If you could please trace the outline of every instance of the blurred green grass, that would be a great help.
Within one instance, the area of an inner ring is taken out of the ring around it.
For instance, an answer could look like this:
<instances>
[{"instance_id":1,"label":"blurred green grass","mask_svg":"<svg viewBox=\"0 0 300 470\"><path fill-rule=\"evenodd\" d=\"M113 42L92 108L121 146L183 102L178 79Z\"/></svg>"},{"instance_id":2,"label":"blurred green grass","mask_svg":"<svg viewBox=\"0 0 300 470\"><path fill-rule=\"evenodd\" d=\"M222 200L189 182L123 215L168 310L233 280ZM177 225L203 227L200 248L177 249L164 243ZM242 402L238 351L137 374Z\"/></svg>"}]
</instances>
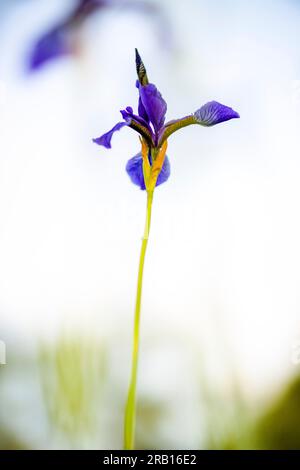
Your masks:
<instances>
[{"instance_id":1,"label":"blurred green grass","mask_svg":"<svg viewBox=\"0 0 300 470\"><path fill-rule=\"evenodd\" d=\"M39 368L44 400L50 425L67 436L71 441L80 439L84 434L93 432L97 426L97 415L96 411L101 409L101 400L103 389L106 379L106 353L103 344L90 337L70 336L65 335L60 337L53 346L41 345L39 356Z\"/></svg>"},{"instance_id":2,"label":"blurred green grass","mask_svg":"<svg viewBox=\"0 0 300 470\"><path fill-rule=\"evenodd\" d=\"M109 448L116 448L121 445L124 404L124 393L122 381L116 383L109 375L109 349L104 342L96 338L79 334L63 334L54 342L40 345L37 362L38 380L42 393L42 401L49 429L49 447L57 445L67 448L89 448L91 441L100 448L107 442ZM248 401L241 391L238 383L234 384L230 391L218 388L200 373L199 401L200 407L199 418L203 432L199 439L198 449L300 449L300 377L298 373L264 399ZM170 415L173 411L165 400L158 396L152 398L150 393L140 393L138 398L137 429L137 449L164 449L178 433L176 429L171 430L172 436L166 438L164 424L171 419ZM18 427L11 426L15 418L14 413L15 409L11 408L9 412L13 418L11 422L2 420L0 415L0 449L20 449L33 448L35 440L29 433L23 434ZM36 366L35 362L20 356L15 358L10 365L11 369L16 368L12 374L13 380L22 373L22 377L27 376ZM22 380L13 381L10 390L15 382L22 393ZM3 369L0 386L4 384L5 374L10 369ZM1 398L1 407L8 406ZM176 406L180 409L182 403L178 402ZM202 366L199 362L197 366L200 370ZM107 441L102 441L105 433Z\"/></svg>"}]
</instances>

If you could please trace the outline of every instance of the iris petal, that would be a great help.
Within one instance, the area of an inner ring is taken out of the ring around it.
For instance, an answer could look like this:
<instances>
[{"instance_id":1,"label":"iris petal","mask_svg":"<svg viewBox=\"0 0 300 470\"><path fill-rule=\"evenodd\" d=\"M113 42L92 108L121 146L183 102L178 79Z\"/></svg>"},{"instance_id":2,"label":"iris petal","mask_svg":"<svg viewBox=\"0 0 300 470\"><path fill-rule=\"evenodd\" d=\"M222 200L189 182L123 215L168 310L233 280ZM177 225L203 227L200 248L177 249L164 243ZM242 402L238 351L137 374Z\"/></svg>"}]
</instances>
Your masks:
<instances>
[{"instance_id":1,"label":"iris petal","mask_svg":"<svg viewBox=\"0 0 300 470\"><path fill-rule=\"evenodd\" d=\"M141 118L144 119L145 122L149 123L149 117L142 102L141 98L139 95L138 108L138 113ZM138 79L136 82L136 87L139 89L141 85Z\"/></svg>"},{"instance_id":2,"label":"iris petal","mask_svg":"<svg viewBox=\"0 0 300 470\"><path fill-rule=\"evenodd\" d=\"M140 117L144 119L148 124L149 122L149 117L142 102L141 97L139 97L138 108L138 113Z\"/></svg>"},{"instance_id":3,"label":"iris petal","mask_svg":"<svg viewBox=\"0 0 300 470\"><path fill-rule=\"evenodd\" d=\"M225 121L236 118L240 117L238 113L231 108L215 101L211 101L204 105L194 113L194 115L198 123L204 126L212 126Z\"/></svg>"},{"instance_id":4,"label":"iris petal","mask_svg":"<svg viewBox=\"0 0 300 470\"><path fill-rule=\"evenodd\" d=\"M132 183L140 187L140 189L145 190L145 185L143 171L143 160L142 155L143 154L139 153L129 160L126 165L126 171L131 179ZM167 156L165 156L164 164L156 182L156 187L163 183L167 181L170 175L170 164L169 160Z\"/></svg>"},{"instance_id":5,"label":"iris petal","mask_svg":"<svg viewBox=\"0 0 300 470\"><path fill-rule=\"evenodd\" d=\"M167 105L162 96L154 84L150 84L139 87L141 103L154 128L154 129L157 134L163 125L165 120L165 116L167 109Z\"/></svg>"},{"instance_id":6,"label":"iris petal","mask_svg":"<svg viewBox=\"0 0 300 470\"><path fill-rule=\"evenodd\" d=\"M109 131L101 136L97 138L93 139L93 142L99 145L101 145L108 149L112 148L111 147L111 140L114 133L114 132L118 131L125 126L129 125L128 124L127 122L119 122Z\"/></svg>"}]
</instances>

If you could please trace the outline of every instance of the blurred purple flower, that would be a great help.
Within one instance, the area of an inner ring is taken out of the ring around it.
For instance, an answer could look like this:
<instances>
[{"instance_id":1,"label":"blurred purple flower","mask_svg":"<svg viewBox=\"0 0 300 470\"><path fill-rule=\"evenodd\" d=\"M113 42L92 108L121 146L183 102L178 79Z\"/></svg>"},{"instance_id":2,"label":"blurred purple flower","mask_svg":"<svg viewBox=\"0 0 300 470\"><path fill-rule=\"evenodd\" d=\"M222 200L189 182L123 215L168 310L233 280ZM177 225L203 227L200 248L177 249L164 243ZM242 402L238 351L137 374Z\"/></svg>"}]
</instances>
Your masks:
<instances>
[{"instance_id":1,"label":"blurred purple flower","mask_svg":"<svg viewBox=\"0 0 300 470\"><path fill-rule=\"evenodd\" d=\"M54 58L61 56L67 55L72 53L72 47L68 40L67 40L65 28L59 26L50 31L45 35L38 40L33 51L32 55L30 56L29 69L32 70L38 69L48 61Z\"/></svg>"},{"instance_id":2,"label":"blurred purple flower","mask_svg":"<svg viewBox=\"0 0 300 470\"><path fill-rule=\"evenodd\" d=\"M155 185L159 185L167 180L170 174L170 166L169 161L165 154L167 140L171 134L182 128L192 124L199 124L206 127L210 127L215 125L235 118L239 118L239 114L231 108L215 101L208 102L193 113L180 119L170 121L165 124L165 117L167 109L167 105L161 94L153 83L149 83L145 67L137 50L136 51L136 64L138 79L136 85L139 91L138 114L134 114L133 109L130 107L120 111L124 121L118 123L109 131L97 138L92 140L97 144L109 149L111 146L111 140L114 133L126 126L130 127L139 133L142 139L142 152L138 154L127 162L126 170L130 177L132 182L137 185L142 189L147 189L145 177L145 165L150 166L149 175L150 180L151 178L150 172L155 180ZM145 158L145 151L148 153Z\"/></svg>"},{"instance_id":3,"label":"blurred purple flower","mask_svg":"<svg viewBox=\"0 0 300 470\"><path fill-rule=\"evenodd\" d=\"M81 25L84 20L96 11L107 6L109 4L108 0L79 0L79 1L73 11L69 14L67 18L44 34L36 43L30 55L28 66L30 70L34 70L38 69L50 60L63 56L73 54L76 50L76 44L74 32L75 32L77 27Z\"/></svg>"},{"instance_id":4,"label":"blurred purple flower","mask_svg":"<svg viewBox=\"0 0 300 470\"><path fill-rule=\"evenodd\" d=\"M148 14L158 14L158 9L148 1L130 0L78 0L76 5L66 18L60 22L39 38L36 42L29 56L27 67L31 71L37 70L51 60L76 53L77 48L78 30L88 17L101 10L110 7L119 7L140 9Z\"/></svg>"}]
</instances>

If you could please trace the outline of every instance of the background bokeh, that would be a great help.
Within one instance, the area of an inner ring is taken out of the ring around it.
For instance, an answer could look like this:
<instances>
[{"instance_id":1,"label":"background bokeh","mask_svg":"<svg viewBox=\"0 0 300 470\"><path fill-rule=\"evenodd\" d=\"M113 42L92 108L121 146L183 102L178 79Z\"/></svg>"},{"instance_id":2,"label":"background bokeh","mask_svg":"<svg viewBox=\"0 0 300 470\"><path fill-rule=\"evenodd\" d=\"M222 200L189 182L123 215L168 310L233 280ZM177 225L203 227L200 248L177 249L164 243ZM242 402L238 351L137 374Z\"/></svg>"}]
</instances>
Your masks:
<instances>
[{"instance_id":1,"label":"background bokeh","mask_svg":"<svg viewBox=\"0 0 300 470\"><path fill-rule=\"evenodd\" d=\"M77 46L72 55L51 60L35 71L28 68L35 42L73 10L76 0L0 0L0 327L0 339L6 343L7 364L0 366L0 448L122 448L123 412L130 370L133 314L138 258L144 219L145 194L130 183L125 171L126 161L140 149L136 134L126 129L115 135L110 152L93 144L91 139L111 128L119 119L119 109L129 105L136 107L134 48L138 47L147 68L149 79L156 84L168 103L168 119L184 116L212 99L233 107L242 118L210 129L191 126L170 139L168 151L172 173L168 182L157 189L154 200L152 230L145 270L138 394L139 400L137 439L138 448L300 448L300 215L300 43L299 38L300 4L297 0L184 0L115 1L89 16L74 32Z\"/></svg>"}]
</instances>

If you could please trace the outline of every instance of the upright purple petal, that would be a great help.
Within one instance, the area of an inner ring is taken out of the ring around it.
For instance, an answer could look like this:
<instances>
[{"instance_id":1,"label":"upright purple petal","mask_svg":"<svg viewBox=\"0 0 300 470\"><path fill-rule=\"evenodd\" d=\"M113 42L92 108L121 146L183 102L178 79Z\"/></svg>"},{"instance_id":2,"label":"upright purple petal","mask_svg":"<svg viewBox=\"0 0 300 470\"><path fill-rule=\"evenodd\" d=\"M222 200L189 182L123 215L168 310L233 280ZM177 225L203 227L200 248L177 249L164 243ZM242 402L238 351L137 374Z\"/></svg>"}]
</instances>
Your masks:
<instances>
[{"instance_id":1,"label":"upright purple petal","mask_svg":"<svg viewBox=\"0 0 300 470\"><path fill-rule=\"evenodd\" d=\"M138 113L141 118L144 119L145 122L149 123L149 117L142 102L141 98L139 95L138 108ZM136 87L139 89L141 85L138 79L136 82Z\"/></svg>"},{"instance_id":2,"label":"upright purple petal","mask_svg":"<svg viewBox=\"0 0 300 470\"><path fill-rule=\"evenodd\" d=\"M141 97L139 97L138 106L138 113L140 117L144 120L145 120L145 122L149 123L149 117L142 102Z\"/></svg>"},{"instance_id":3,"label":"upright purple petal","mask_svg":"<svg viewBox=\"0 0 300 470\"><path fill-rule=\"evenodd\" d=\"M126 171L131 179L132 183L140 187L140 189L145 190L145 185L143 171L143 159L141 153L139 153L128 161L126 167ZM158 186L163 183L167 181L170 175L170 164L169 160L167 156L165 156L165 160L161 171L158 177L156 184Z\"/></svg>"},{"instance_id":4,"label":"upright purple petal","mask_svg":"<svg viewBox=\"0 0 300 470\"><path fill-rule=\"evenodd\" d=\"M140 94L141 102L153 126L157 134L163 125L165 120L165 116L167 109L167 105L159 92L154 84L149 84L144 86L139 85L139 90Z\"/></svg>"},{"instance_id":5,"label":"upright purple petal","mask_svg":"<svg viewBox=\"0 0 300 470\"><path fill-rule=\"evenodd\" d=\"M108 149L112 148L111 147L111 140L114 133L114 132L118 131L125 126L129 125L128 124L127 122L119 122L109 131L101 136L97 138L93 139L93 142L99 145L101 145Z\"/></svg>"},{"instance_id":6,"label":"upright purple petal","mask_svg":"<svg viewBox=\"0 0 300 470\"><path fill-rule=\"evenodd\" d=\"M212 126L222 122L227 121L231 119L238 118L240 117L238 113L231 108L227 106L221 104L215 101L211 101L204 105L194 113L197 123L198 123L204 126Z\"/></svg>"}]
</instances>

